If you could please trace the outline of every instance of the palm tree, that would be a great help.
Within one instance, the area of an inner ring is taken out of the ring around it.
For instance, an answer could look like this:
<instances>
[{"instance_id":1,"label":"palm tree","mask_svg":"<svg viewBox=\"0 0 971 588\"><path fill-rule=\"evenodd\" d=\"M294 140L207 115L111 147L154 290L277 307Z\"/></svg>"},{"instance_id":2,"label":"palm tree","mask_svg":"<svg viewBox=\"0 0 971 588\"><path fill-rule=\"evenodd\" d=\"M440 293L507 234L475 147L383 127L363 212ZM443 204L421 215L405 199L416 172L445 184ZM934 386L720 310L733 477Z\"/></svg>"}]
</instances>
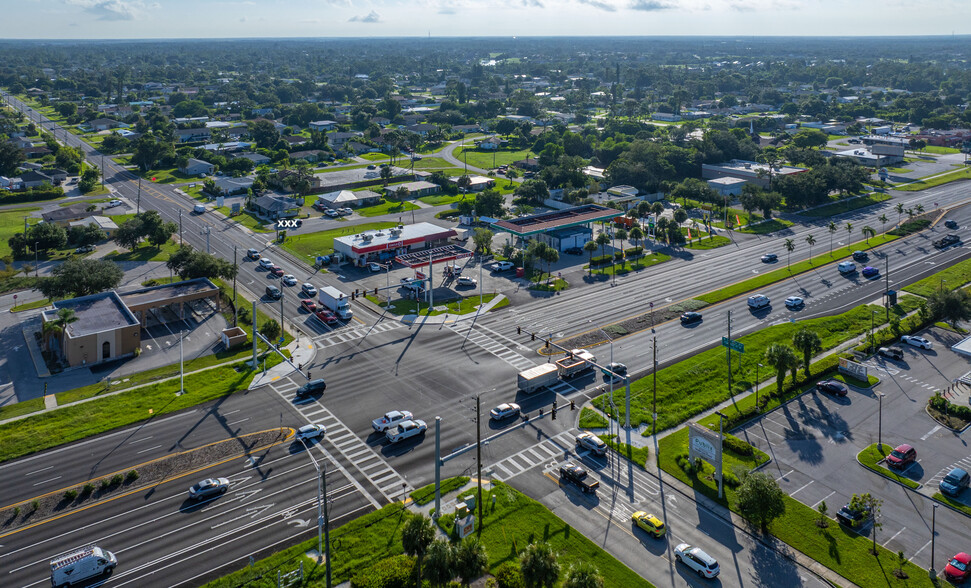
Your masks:
<instances>
[{"instance_id":1,"label":"palm tree","mask_svg":"<svg viewBox=\"0 0 971 588\"><path fill-rule=\"evenodd\" d=\"M592 256L593 252L597 250L598 246L597 242L593 240L585 242L583 249L588 252L589 256L588 275L592 275Z\"/></svg>"},{"instance_id":2,"label":"palm tree","mask_svg":"<svg viewBox=\"0 0 971 588\"><path fill-rule=\"evenodd\" d=\"M634 247L637 248L640 242L644 237L644 233L640 227L635 225L631 230L629 234L629 239L634 242Z\"/></svg>"},{"instance_id":3,"label":"palm tree","mask_svg":"<svg viewBox=\"0 0 971 588\"><path fill-rule=\"evenodd\" d=\"M50 322L52 326L48 328L49 334L60 339L63 335L69 325L79 320L74 310L69 308L60 308L57 312L57 318L48 322Z\"/></svg>"},{"instance_id":4,"label":"palm tree","mask_svg":"<svg viewBox=\"0 0 971 588\"><path fill-rule=\"evenodd\" d=\"M557 557L548 543L542 542L528 545L520 555L520 566L525 584L530 587L545 588L550 588L556 584L560 573L560 566L557 561Z\"/></svg>"},{"instance_id":5,"label":"palm tree","mask_svg":"<svg viewBox=\"0 0 971 588\"><path fill-rule=\"evenodd\" d=\"M427 551L430 544L434 541L436 533L435 528L431 519L423 514L420 514L409 519L404 526L402 530L402 542L404 551L409 555L417 558L417 571L418 585L421 585L422 572L421 567L424 556Z\"/></svg>"},{"instance_id":6,"label":"palm tree","mask_svg":"<svg viewBox=\"0 0 971 588\"><path fill-rule=\"evenodd\" d=\"M909 208L905 211L908 216L909 220L912 220L915 215L914 213L914 209L913 208Z\"/></svg>"},{"instance_id":7,"label":"palm tree","mask_svg":"<svg viewBox=\"0 0 971 588\"><path fill-rule=\"evenodd\" d=\"M615 238L621 241L620 251L624 253L624 241L629 238L628 232L624 229L618 229L615 233ZM626 267L626 254L622 258L622 267Z\"/></svg>"},{"instance_id":8,"label":"palm tree","mask_svg":"<svg viewBox=\"0 0 971 588\"><path fill-rule=\"evenodd\" d=\"M821 351L822 347L821 340L817 333L806 328L804 328L794 334L792 342L795 349L803 353L803 360L806 378L810 379L810 366L812 355Z\"/></svg>"},{"instance_id":9,"label":"palm tree","mask_svg":"<svg viewBox=\"0 0 971 588\"><path fill-rule=\"evenodd\" d=\"M869 239L875 235L875 230L871 227L867 225L860 230L865 237L867 245L869 246Z\"/></svg>"},{"instance_id":10,"label":"palm tree","mask_svg":"<svg viewBox=\"0 0 971 588\"><path fill-rule=\"evenodd\" d=\"M809 234L805 239L805 240L809 246L809 254L810 264L812 261L812 246L815 245L816 241L813 235Z\"/></svg>"},{"instance_id":11,"label":"palm tree","mask_svg":"<svg viewBox=\"0 0 971 588\"><path fill-rule=\"evenodd\" d=\"M435 585L441 588L448 584L456 575L455 568L456 553L455 549L451 543L443 539L439 539L431 543L427 551L426 560L426 570L430 581Z\"/></svg>"},{"instance_id":12,"label":"palm tree","mask_svg":"<svg viewBox=\"0 0 971 588\"><path fill-rule=\"evenodd\" d=\"M852 223L847 222L845 226L846 231L847 229L848 235L848 241L847 245L851 244L851 238L853 227Z\"/></svg>"},{"instance_id":13,"label":"palm tree","mask_svg":"<svg viewBox=\"0 0 971 588\"><path fill-rule=\"evenodd\" d=\"M787 268L789 268L789 262L792 251L794 251L795 247L794 240L787 238L785 241L784 245L787 252Z\"/></svg>"},{"instance_id":14,"label":"palm tree","mask_svg":"<svg viewBox=\"0 0 971 588\"><path fill-rule=\"evenodd\" d=\"M775 368L777 379L777 394L781 397L783 390L783 385L786 372L790 370L795 370L798 366L799 361L794 351L790 346L778 343L774 343L767 348L764 357L767 363ZM795 376L793 379L795 383Z\"/></svg>"},{"instance_id":15,"label":"palm tree","mask_svg":"<svg viewBox=\"0 0 971 588\"><path fill-rule=\"evenodd\" d=\"M559 259L559 251L554 247L548 246L540 252L540 258L547 263L547 285L551 277L552 263L556 263Z\"/></svg>"},{"instance_id":16,"label":"palm tree","mask_svg":"<svg viewBox=\"0 0 971 588\"><path fill-rule=\"evenodd\" d=\"M610 243L611 239L605 232L601 232L596 239L596 243L600 246L601 250L601 257L605 256L605 249L606 245ZM602 274L604 270L603 266L601 272Z\"/></svg>"},{"instance_id":17,"label":"palm tree","mask_svg":"<svg viewBox=\"0 0 971 588\"><path fill-rule=\"evenodd\" d=\"M563 584L563 588L604 588L604 580L596 567L589 563L585 562L577 562L570 566L568 570Z\"/></svg>"},{"instance_id":18,"label":"palm tree","mask_svg":"<svg viewBox=\"0 0 971 588\"><path fill-rule=\"evenodd\" d=\"M916 213L916 215L920 215L924 213L924 208L922 204L917 204L914 209Z\"/></svg>"},{"instance_id":19,"label":"palm tree","mask_svg":"<svg viewBox=\"0 0 971 588\"><path fill-rule=\"evenodd\" d=\"M898 202L895 207L895 208L898 213L898 227L900 224L901 219L903 212L904 214L904 204Z\"/></svg>"},{"instance_id":20,"label":"palm tree","mask_svg":"<svg viewBox=\"0 0 971 588\"><path fill-rule=\"evenodd\" d=\"M835 233L838 229L836 224L834 221L830 221L828 225L828 230L831 236L831 256L832 258L833 246L833 237Z\"/></svg>"},{"instance_id":21,"label":"palm tree","mask_svg":"<svg viewBox=\"0 0 971 588\"><path fill-rule=\"evenodd\" d=\"M469 536L464 539L457 548L455 561L457 574L461 578L463 585L469 586L471 582L482 575L487 568L488 562L487 554L485 548L476 536Z\"/></svg>"},{"instance_id":22,"label":"palm tree","mask_svg":"<svg viewBox=\"0 0 971 588\"><path fill-rule=\"evenodd\" d=\"M885 233L885 225L888 221L887 215L883 214L877 219L881 222L881 233Z\"/></svg>"}]
</instances>

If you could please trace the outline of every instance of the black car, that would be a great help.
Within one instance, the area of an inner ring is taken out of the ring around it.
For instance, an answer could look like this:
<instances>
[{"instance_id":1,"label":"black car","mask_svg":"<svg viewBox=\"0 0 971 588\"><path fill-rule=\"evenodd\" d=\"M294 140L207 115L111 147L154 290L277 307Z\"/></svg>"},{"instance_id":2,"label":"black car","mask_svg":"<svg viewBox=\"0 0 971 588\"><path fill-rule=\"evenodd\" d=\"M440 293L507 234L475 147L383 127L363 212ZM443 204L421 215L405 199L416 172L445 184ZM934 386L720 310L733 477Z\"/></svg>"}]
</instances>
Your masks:
<instances>
[{"instance_id":1,"label":"black car","mask_svg":"<svg viewBox=\"0 0 971 588\"><path fill-rule=\"evenodd\" d=\"M946 228L948 228L954 230L958 229L958 224L955 220L949 219L944 222Z\"/></svg>"},{"instance_id":2,"label":"black car","mask_svg":"<svg viewBox=\"0 0 971 588\"><path fill-rule=\"evenodd\" d=\"M948 234L933 243L934 247L941 249L945 248L956 243L960 242L960 237L955 234Z\"/></svg>"},{"instance_id":3,"label":"black car","mask_svg":"<svg viewBox=\"0 0 971 588\"><path fill-rule=\"evenodd\" d=\"M277 300L282 297L282 291L276 286L271 285L266 287L265 292L266 296L272 299Z\"/></svg>"},{"instance_id":4,"label":"black car","mask_svg":"<svg viewBox=\"0 0 971 588\"><path fill-rule=\"evenodd\" d=\"M680 317L682 324L688 324L701 321L703 317L702 313L694 312L684 312Z\"/></svg>"},{"instance_id":5,"label":"black car","mask_svg":"<svg viewBox=\"0 0 971 588\"><path fill-rule=\"evenodd\" d=\"M297 389L296 392L297 397L307 396L322 392L326 389L325 379L319 378L310 381Z\"/></svg>"},{"instance_id":6,"label":"black car","mask_svg":"<svg viewBox=\"0 0 971 588\"><path fill-rule=\"evenodd\" d=\"M837 521L854 529L860 528L870 517L870 512L866 509L857 509L851 508L851 504L847 504L840 509L836 515Z\"/></svg>"},{"instance_id":7,"label":"black car","mask_svg":"<svg viewBox=\"0 0 971 588\"><path fill-rule=\"evenodd\" d=\"M560 476L578 486L581 491L585 493L591 493L596 492L600 482L589 477L587 471L582 467L571 462L568 462L560 466Z\"/></svg>"},{"instance_id":8,"label":"black car","mask_svg":"<svg viewBox=\"0 0 971 588\"><path fill-rule=\"evenodd\" d=\"M762 263L772 263L777 262L778 258L777 254L771 253L767 253L769 254L764 254L761 258Z\"/></svg>"},{"instance_id":9,"label":"black car","mask_svg":"<svg viewBox=\"0 0 971 588\"><path fill-rule=\"evenodd\" d=\"M833 380L825 380L817 383L816 386L816 391L832 394L836 396L843 397L847 395L848 391L846 386L840 382Z\"/></svg>"},{"instance_id":10,"label":"black car","mask_svg":"<svg viewBox=\"0 0 971 588\"><path fill-rule=\"evenodd\" d=\"M566 250L565 248L564 253L572 255L582 255L583 251L580 247L572 247L567 249Z\"/></svg>"},{"instance_id":11,"label":"black car","mask_svg":"<svg viewBox=\"0 0 971 588\"><path fill-rule=\"evenodd\" d=\"M899 348L895 347L881 347L878 351L879 355L898 361L902 361L904 356L903 350Z\"/></svg>"},{"instance_id":12,"label":"black car","mask_svg":"<svg viewBox=\"0 0 971 588\"><path fill-rule=\"evenodd\" d=\"M868 253L859 250L852 253L852 258L857 261L866 261L868 258Z\"/></svg>"}]
</instances>

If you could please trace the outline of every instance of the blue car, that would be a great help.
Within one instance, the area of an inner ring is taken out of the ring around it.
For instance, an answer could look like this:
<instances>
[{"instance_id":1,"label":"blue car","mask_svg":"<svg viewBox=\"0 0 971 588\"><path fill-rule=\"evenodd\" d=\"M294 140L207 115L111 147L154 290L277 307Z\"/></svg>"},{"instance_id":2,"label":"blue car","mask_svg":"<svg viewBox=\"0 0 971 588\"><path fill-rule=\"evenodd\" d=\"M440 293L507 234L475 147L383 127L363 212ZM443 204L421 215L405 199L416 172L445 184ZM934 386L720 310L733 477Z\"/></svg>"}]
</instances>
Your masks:
<instances>
[{"instance_id":1,"label":"blue car","mask_svg":"<svg viewBox=\"0 0 971 588\"><path fill-rule=\"evenodd\" d=\"M863 277L867 278L872 277L879 275L879 270L875 267L869 266L863 267L862 273Z\"/></svg>"},{"instance_id":2,"label":"blue car","mask_svg":"<svg viewBox=\"0 0 971 588\"><path fill-rule=\"evenodd\" d=\"M964 470L960 468L953 468L941 481L939 485L940 490L945 494L952 496L958 496L962 490L968 487L971 480L971 476Z\"/></svg>"}]
</instances>

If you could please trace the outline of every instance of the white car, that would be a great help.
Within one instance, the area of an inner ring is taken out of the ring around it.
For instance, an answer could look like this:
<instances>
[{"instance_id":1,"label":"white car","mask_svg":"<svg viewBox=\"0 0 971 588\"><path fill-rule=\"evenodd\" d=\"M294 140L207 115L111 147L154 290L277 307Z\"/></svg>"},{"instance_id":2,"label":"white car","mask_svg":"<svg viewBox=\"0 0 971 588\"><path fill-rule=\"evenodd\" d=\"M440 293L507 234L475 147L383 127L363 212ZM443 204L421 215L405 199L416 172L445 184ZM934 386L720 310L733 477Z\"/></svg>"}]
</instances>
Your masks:
<instances>
[{"instance_id":1,"label":"white car","mask_svg":"<svg viewBox=\"0 0 971 588\"><path fill-rule=\"evenodd\" d=\"M224 493L228 490L230 483L227 478L211 478L200 481L189 488L189 498L193 500L199 500Z\"/></svg>"},{"instance_id":2,"label":"white car","mask_svg":"<svg viewBox=\"0 0 971 588\"><path fill-rule=\"evenodd\" d=\"M427 428L426 422L420 420L405 420L393 428L386 430L386 437L390 443L396 443L406 439L424 434Z\"/></svg>"},{"instance_id":3,"label":"white car","mask_svg":"<svg viewBox=\"0 0 971 588\"><path fill-rule=\"evenodd\" d=\"M577 447L588 450L597 455L602 456L606 454L607 446L605 442L590 432L583 432L576 436L575 441Z\"/></svg>"},{"instance_id":4,"label":"white car","mask_svg":"<svg viewBox=\"0 0 971 588\"><path fill-rule=\"evenodd\" d=\"M388 412L381 417L372 421L372 426L375 431L379 432L383 432L396 425L402 422L410 420L414 417L411 412L405 410L397 411L398 410Z\"/></svg>"},{"instance_id":5,"label":"white car","mask_svg":"<svg viewBox=\"0 0 971 588\"><path fill-rule=\"evenodd\" d=\"M906 343L913 346L928 350L932 348L932 343L925 338L917 336L905 335L901 337L901 342Z\"/></svg>"},{"instance_id":6,"label":"white car","mask_svg":"<svg viewBox=\"0 0 971 588\"><path fill-rule=\"evenodd\" d=\"M261 258L259 262L259 266L265 269L269 269L269 268L273 267L274 263L268 258Z\"/></svg>"},{"instance_id":7,"label":"white car","mask_svg":"<svg viewBox=\"0 0 971 588\"><path fill-rule=\"evenodd\" d=\"M343 207L338 209L338 212L342 215L352 215L354 210L348 207Z\"/></svg>"},{"instance_id":8,"label":"white car","mask_svg":"<svg viewBox=\"0 0 971 588\"><path fill-rule=\"evenodd\" d=\"M325 427L321 424L309 424L301 427L297 430L295 437L298 440L311 440L320 438L325 435Z\"/></svg>"},{"instance_id":9,"label":"white car","mask_svg":"<svg viewBox=\"0 0 971 588\"><path fill-rule=\"evenodd\" d=\"M329 209L324 212L324 214L329 217L332 218L340 217L341 213L334 209Z\"/></svg>"},{"instance_id":10,"label":"white car","mask_svg":"<svg viewBox=\"0 0 971 588\"><path fill-rule=\"evenodd\" d=\"M699 548L693 547L686 543L682 543L675 547L674 554L677 561L684 564L694 571L700 576L707 578L714 578L719 574L720 570L717 560Z\"/></svg>"},{"instance_id":11,"label":"white car","mask_svg":"<svg viewBox=\"0 0 971 588\"><path fill-rule=\"evenodd\" d=\"M123 205L123 201L116 199L112 199L114 200L111 200L107 203L106 208L112 208Z\"/></svg>"},{"instance_id":12,"label":"white car","mask_svg":"<svg viewBox=\"0 0 971 588\"><path fill-rule=\"evenodd\" d=\"M84 245L79 247L75 249L75 253L81 254L91 252L95 250L95 246L90 244L88 245Z\"/></svg>"},{"instance_id":13,"label":"white car","mask_svg":"<svg viewBox=\"0 0 971 588\"><path fill-rule=\"evenodd\" d=\"M297 284L297 279L292 274L286 274L281 279L282 283L287 286L293 286Z\"/></svg>"},{"instance_id":14,"label":"white car","mask_svg":"<svg viewBox=\"0 0 971 588\"><path fill-rule=\"evenodd\" d=\"M459 276L456 281L457 286L472 287L477 287L477 280L473 278L466 276Z\"/></svg>"},{"instance_id":15,"label":"white car","mask_svg":"<svg viewBox=\"0 0 971 588\"><path fill-rule=\"evenodd\" d=\"M502 420L514 416L519 415L521 409L519 405L514 403L503 403L494 408L490 412L490 417L494 420Z\"/></svg>"},{"instance_id":16,"label":"white car","mask_svg":"<svg viewBox=\"0 0 971 588\"><path fill-rule=\"evenodd\" d=\"M379 264L375 262L369 262L367 266L369 271L372 272L379 272L383 269L382 265Z\"/></svg>"},{"instance_id":17,"label":"white car","mask_svg":"<svg viewBox=\"0 0 971 588\"><path fill-rule=\"evenodd\" d=\"M785 299L785 305L791 309L798 308L804 305L804 299L798 296L790 296Z\"/></svg>"},{"instance_id":18,"label":"white car","mask_svg":"<svg viewBox=\"0 0 971 588\"><path fill-rule=\"evenodd\" d=\"M497 272L512 270L515 267L513 263L508 261L501 261L494 263L491 269Z\"/></svg>"},{"instance_id":19,"label":"white car","mask_svg":"<svg viewBox=\"0 0 971 588\"><path fill-rule=\"evenodd\" d=\"M307 296L312 297L316 296L317 290L312 284L308 283L304 283L301 287L303 292L307 294Z\"/></svg>"}]
</instances>

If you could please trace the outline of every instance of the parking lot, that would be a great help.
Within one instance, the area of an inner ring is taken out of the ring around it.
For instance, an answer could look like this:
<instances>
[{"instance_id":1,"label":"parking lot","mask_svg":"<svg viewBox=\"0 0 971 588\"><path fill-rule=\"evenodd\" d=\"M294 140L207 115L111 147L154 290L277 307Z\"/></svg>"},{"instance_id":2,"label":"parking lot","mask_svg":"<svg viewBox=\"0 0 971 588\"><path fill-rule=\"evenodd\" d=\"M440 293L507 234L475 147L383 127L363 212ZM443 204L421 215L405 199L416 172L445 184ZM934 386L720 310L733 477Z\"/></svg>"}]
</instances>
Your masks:
<instances>
[{"instance_id":1,"label":"parking lot","mask_svg":"<svg viewBox=\"0 0 971 588\"><path fill-rule=\"evenodd\" d=\"M900 362L877 357L865 362L871 374L882 380L871 391L852 387L844 399L811 391L732 433L766 452L772 460L765 468L791 496L815 509L824 500L831 517L855 494L869 492L883 501L877 541L892 551L904 551L906 557L924 567L929 567L933 502L929 497L937 490L937 484L954 464L971 464L971 452L963 435L940 426L923 410L935 390L943 390L971 369L969 361L949 348L963 337L938 327L922 334L934 343L931 351L903 345L904 357ZM918 492L878 475L856 463L856 454L877 441L880 435L883 443L896 446L905 442L917 448L917 460L904 470L904 475L923 485ZM943 569L944 558L971 548L971 518L943 506L936 514L936 569ZM868 536L874 530L868 524L860 532Z\"/></svg>"}]
</instances>

